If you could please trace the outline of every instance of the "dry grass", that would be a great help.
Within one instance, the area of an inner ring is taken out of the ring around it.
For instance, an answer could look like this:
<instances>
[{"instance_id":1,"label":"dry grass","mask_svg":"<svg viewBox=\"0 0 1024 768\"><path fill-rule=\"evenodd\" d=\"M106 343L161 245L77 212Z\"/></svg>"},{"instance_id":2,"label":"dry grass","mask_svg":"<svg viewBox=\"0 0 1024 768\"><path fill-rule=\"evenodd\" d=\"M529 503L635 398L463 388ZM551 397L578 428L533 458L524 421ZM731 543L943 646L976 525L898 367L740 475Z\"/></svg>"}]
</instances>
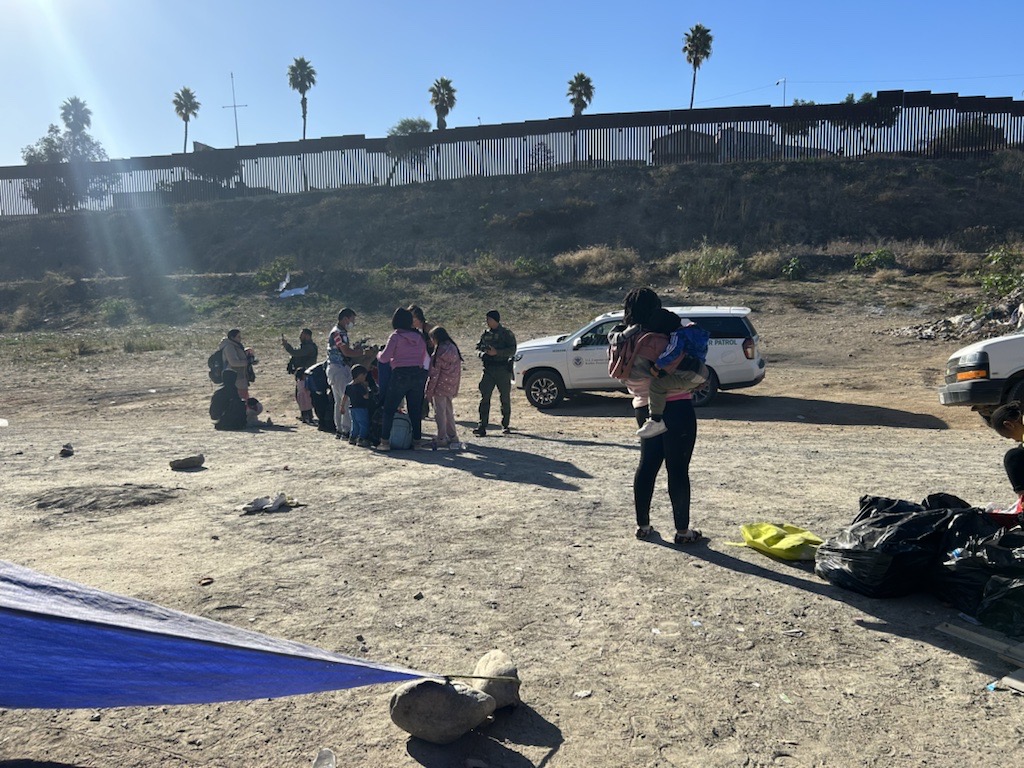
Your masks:
<instances>
[{"instance_id":1,"label":"dry grass","mask_svg":"<svg viewBox=\"0 0 1024 768\"><path fill-rule=\"evenodd\" d=\"M553 260L556 267L574 275L580 284L595 287L614 287L632 283L645 282L649 279L652 265L641 261L639 254L633 249L598 245L556 255Z\"/></svg>"}]
</instances>

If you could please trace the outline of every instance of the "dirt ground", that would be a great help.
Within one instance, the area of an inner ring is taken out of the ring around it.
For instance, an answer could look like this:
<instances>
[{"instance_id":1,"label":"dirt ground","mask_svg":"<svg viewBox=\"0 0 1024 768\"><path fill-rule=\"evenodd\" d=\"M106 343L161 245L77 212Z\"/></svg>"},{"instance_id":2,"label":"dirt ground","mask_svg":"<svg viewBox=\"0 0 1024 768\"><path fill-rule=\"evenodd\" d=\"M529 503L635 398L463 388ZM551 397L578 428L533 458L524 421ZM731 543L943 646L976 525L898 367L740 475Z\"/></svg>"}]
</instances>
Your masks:
<instances>
[{"instance_id":1,"label":"dirt ground","mask_svg":"<svg viewBox=\"0 0 1024 768\"><path fill-rule=\"evenodd\" d=\"M969 412L939 406L935 390L954 344L894 338L882 331L942 315L953 287L836 281L799 293L797 288L730 289L720 301L754 306L769 374L758 388L725 394L699 414L699 437L692 465L694 523L709 537L708 546L676 550L662 477L652 520L664 539L634 540L630 483L638 452L629 402L623 394L577 396L553 412L538 412L514 394L514 435L473 439L477 365L468 360L456 412L470 444L465 453L409 452L382 455L347 446L298 422L282 354L271 334L254 340L263 358L255 390L275 426L242 433L216 433L207 417L206 347L133 356L109 352L58 363L30 353L0 359L0 460L4 558L44 572L258 631L363 658L446 674L468 673L486 650L501 647L519 664L524 705L444 748L411 739L389 721L389 685L292 698L196 706L76 711L0 710L0 766L309 766L322 746L335 750L339 766L503 766L955 766L1011 763L1024 738L1020 698L985 686L1011 670L1004 662L935 630L956 613L929 596L877 601L829 585L811 572L732 545L743 522L789 522L828 537L851 520L864 493L919 500L932 491L948 491L981 505L1012 496L1000 464L1006 445ZM241 504L282 490L308 504L286 513L240 516ZM576 328L591 315L571 316L560 329L525 315L506 320L521 339ZM168 459L204 452L206 470L171 473ZM477 328L467 320L461 331L465 350ZM324 316L305 318L315 328L330 326ZM76 455L56 456L68 441Z\"/></svg>"}]
</instances>

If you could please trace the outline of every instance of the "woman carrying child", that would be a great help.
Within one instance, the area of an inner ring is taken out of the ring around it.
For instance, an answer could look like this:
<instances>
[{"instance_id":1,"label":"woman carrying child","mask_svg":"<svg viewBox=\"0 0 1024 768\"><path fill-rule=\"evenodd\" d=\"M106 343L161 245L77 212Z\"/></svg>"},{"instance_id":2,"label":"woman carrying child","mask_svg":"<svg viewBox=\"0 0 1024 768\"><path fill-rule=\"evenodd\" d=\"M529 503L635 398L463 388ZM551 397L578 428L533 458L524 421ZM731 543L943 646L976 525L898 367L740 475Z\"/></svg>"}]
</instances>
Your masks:
<instances>
[{"instance_id":1,"label":"woman carrying child","mask_svg":"<svg viewBox=\"0 0 1024 768\"><path fill-rule=\"evenodd\" d=\"M678 391L667 395L663 416L664 432L641 440L640 460L634 476L634 503L637 528L635 534L637 539L647 539L654 533L650 520L650 511L656 480L662 466L666 466L675 530L674 541L676 545L694 544L702 539L702 532L690 527L690 511L691 493L689 466L697 437L697 423L690 393ZM635 361L624 383L631 394L638 428L643 426L650 416L649 397L652 367L668 346L669 336L650 326L660 324L661 299L650 288L638 288L629 292L624 301L624 322L628 328L622 333L629 333L632 326L637 326Z\"/></svg>"},{"instance_id":2,"label":"woman carrying child","mask_svg":"<svg viewBox=\"0 0 1024 768\"><path fill-rule=\"evenodd\" d=\"M459 349L446 330L439 325L430 330L430 337L434 347L425 393L427 398L433 405L437 430L437 434L434 444L436 448L457 448L461 445L457 435L453 407L453 399L458 395L460 383L463 358Z\"/></svg>"}]
</instances>

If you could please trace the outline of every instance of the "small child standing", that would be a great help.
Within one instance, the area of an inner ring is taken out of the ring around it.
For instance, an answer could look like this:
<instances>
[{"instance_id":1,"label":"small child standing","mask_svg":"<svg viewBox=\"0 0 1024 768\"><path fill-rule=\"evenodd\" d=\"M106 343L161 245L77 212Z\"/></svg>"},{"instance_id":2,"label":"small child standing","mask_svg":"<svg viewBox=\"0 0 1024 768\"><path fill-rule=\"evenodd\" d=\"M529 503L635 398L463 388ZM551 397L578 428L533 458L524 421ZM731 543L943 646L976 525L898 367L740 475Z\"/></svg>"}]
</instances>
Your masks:
<instances>
[{"instance_id":1,"label":"small child standing","mask_svg":"<svg viewBox=\"0 0 1024 768\"><path fill-rule=\"evenodd\" d=\"M433 448L443 448L458 449L462 446L458 438L453 408L453 399L458 395L461 377L462 355L457 345L443 326L435 326L429 334L434 346L424 395L433 403L437 434L433 444Z\"/></svg>"},{"instance_id":2,"label":"small child standing","mask_svg":"<svg viewBox=\"0 0 1024 768\"><path fill-rule=\"evenodd\" d=\"M300 410L302 423L313 425L317 423L313 415L313 409L312 396L310 391L306 384L306 373L304 369L300 368L294 372L296 382L295 393L295 399Z\"/></svg>"},{"instance_id":3,"label":"small child standing","mask_svg":"<svg viewBox=\"0 0 1024 768\"><path fill-rule=\"evenodd\" d=\"M690 321L684 326L676 313L660 308L646 326L653 332L669 335L669 342L664 351L651 366L651 379L649 393L649 405L650 417L636 433L640 438L650 438L668 431L663 419L667 396L673 392L691 392L698 389L706 383L709 377L709 372L705 364L709 334Z\"/></svg>"},{"instance_id":4,"label":"small child standing","mask_svg":"<svg viewBox=\"0 0 1024 768\"><path fill-rule=\"evenodd\" d=\"M365 366L357 364L351 368L352 381L345 389L342 402L343 413L347 407L352 419L352 427L348 443L362 447L369 447L370 419L370 395L367 380L368 371Z\"/></svg>"}]
</instances>

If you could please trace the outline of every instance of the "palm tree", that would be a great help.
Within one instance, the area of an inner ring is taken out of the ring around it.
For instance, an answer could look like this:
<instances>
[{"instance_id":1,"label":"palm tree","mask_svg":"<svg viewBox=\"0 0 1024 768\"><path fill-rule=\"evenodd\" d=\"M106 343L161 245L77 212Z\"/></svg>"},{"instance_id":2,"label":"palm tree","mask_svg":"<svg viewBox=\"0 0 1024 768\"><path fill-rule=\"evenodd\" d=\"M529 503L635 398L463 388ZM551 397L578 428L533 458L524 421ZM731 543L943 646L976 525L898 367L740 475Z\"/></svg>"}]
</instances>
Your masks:
<instances>
[{"instance_id":1,"label":"palm tree","mask_svg":"<svg viewBox=\"0 0 1024 768\"><path fill-rule=\"evenodd\" d=\"M85 101L73 96L64 101L60 108L61 119L66 128L65 143L65 153L68 160L73 161L79 159L83 153L84 139L87 135L86 131L91 125L91 111L87 106Z\"/></svg>"},{"instance_id":2,"label":"palm tree","mask_svg":"<svg viewBox=\"0 0 1024 768\"><path fill-rule=\"evenodd\" d=\"M309 61L302 57L294 59L287 72L290 87L300 93L302 113L303 128L302 139L306 140L307 106L306 92L316 84L316 72Z\"/></svg>"},{"instance_id":3,"label":"palm tree","mask_svg":"<svg viewBox=\"0 0 1024 768\"><path fill-rule=\"evenodd\" d=\"M453 87L450 79L442 77L436 80L428 90L431 95L430 104L434 107L437 117L437 130L446 130L446 117L456 104L456 91Z\"/></svg>"},{"instance_id":4,"label":"palm tree","mask_svg":"<svg viewBox=\"0 0 1024 768\"><path fill-rule=\"evenodd\" d=\"M83 100L73 96L64 101L60 109L61 119L68 131L72 134L78 136L91 126L91 111Z\"/></svg>"},{"instance_id":5,"label":"palm tree","mask_svg":"<svg viewBox=\"0 0 1024 768\"><path fill-rule=\"evenodd\" d=\"M573 116L578 117L592 102L594 95L594 88L592 80L585 73L579 72L568 83L568 88L567 95L573 108Z\"/></svg>"},{"instance_id":6,"label":"palm tree","mask_svg":"<svg viewBox=\"0 0 1024 768\"><path fill-rule=\"evenodd\" d=\"M705 60L711 56L713 38L709 29L701 24L696 24L684 35L684 45L682 49L687 61L693 67L693 76L691 90L690 110L693 108L697 71Z\"/></svg>"},{"instance_id":7,"label":"palm tree","mask_svg":"<svg viewBox=\"0 0 1024 768\"><path fill-rule=\"evenodd\" d=\"M180 91L176 92L172 101L176 115L184 121L185 128L183 153L187 153L187 148L188 126L191 118L196 117L201 105L198 101L194 92L189 87L182 87Z\"/></svg>"}]
</instances>

